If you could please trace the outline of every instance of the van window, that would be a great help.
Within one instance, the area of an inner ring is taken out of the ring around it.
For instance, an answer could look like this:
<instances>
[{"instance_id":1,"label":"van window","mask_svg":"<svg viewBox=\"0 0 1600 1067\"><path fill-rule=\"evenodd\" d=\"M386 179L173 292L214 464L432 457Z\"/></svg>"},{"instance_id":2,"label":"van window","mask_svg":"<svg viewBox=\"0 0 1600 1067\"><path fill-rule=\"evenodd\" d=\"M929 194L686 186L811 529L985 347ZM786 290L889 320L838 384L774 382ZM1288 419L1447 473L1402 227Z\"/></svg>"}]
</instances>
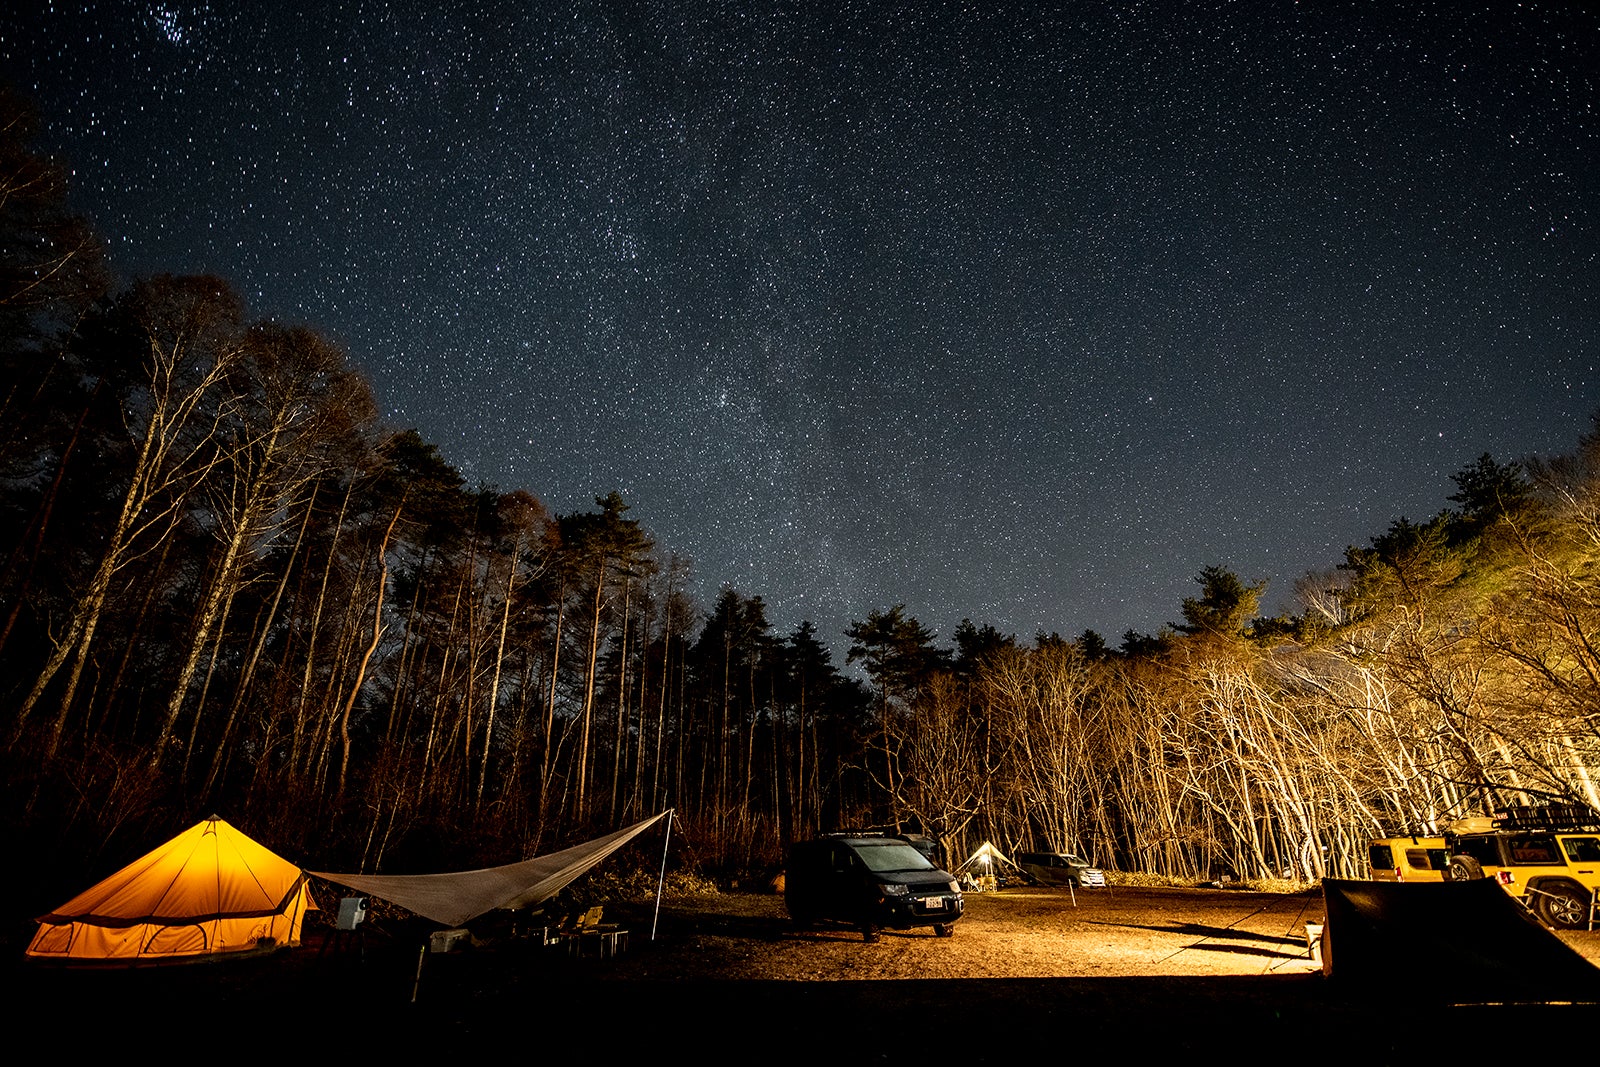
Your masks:
<instances>
[{"instance_id":1,"label":"van window","mask_svg":"<svg viewBox=\"0 0 1600 1067\"><path fill-rule=\"evenodd\" d=\"M1563 861L1556 850L1554 839L1546 837L1517 835L1510 838L1508 842L1508 850L1512 863L1526 865L1562 865Z\"/></svg>"},{"instance_id":2,"label":"van window","mask_svg":"<svg viewBox=\"0 0 1600 1067\"><path fill-rule=\"evenodd\" d=\"M880 844L875 842L859 844L853 850L861 863L874 873L935 869L922 853L906 843L897 841L886 841Z\"/></svg>"},{"instance_id":3,"label":"van window","mask_svg":"<svg viewBox=\"0 0 1600 1067\"><path fill-rule=\"evenodd\" d=\"M1483 867L1498 867L1502 865L1499 848L1500 840L1493 836L1465 837L1459 842L1457 852L1474 858Z\"/></svg>"},{"instance_id":4,"label":"van window","mask_svg":"<svg viewBox=\"0 0 1600 1067\"><path fill-rule=\"evenodd\" d=\"M1446 851L1442 849L1411 848L1406 850L1405 855L1407 864L1413 869L1422 870L1442 870L1447 866Z\"/></svg>"},{"instance_id":5,"label":"van window","mask_svg":"<svg viewBox=\"0 0 1600 1067\"><path fill-rule=\"evenodd\" d=\"M1563 846L1570 861L1574 863L1585 863L1600 862L1600 837L1575 837L1563 839Z\"/></svg>"}]
</instances>

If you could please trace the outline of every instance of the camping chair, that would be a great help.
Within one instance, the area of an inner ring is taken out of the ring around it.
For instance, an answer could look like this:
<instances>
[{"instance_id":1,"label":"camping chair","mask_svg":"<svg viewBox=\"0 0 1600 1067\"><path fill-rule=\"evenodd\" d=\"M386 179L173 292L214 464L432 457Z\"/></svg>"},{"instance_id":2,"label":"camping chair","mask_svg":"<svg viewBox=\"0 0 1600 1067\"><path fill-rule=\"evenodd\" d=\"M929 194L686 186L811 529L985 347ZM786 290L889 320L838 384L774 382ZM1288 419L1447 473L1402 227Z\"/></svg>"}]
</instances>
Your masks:
<instances>
[{"instance_id":1,"label":"camping chair","mask_svg":"<svg viewBox=\"0 0 1600 1067\"><path fill-rule=\"evenodd\" d=\"M614 957L625 949L628 930L618 924L602 923L603 906L594 906L584 913L577 923L568 941L570 955L580 957L584 955L586 946L593 945L597 956L602 959Z\"/></svg>"},{"instance_id":2,"label":"camping chair","mask_svg":"<svg viewBox=\"0 0 1600 1067\"><path fill-rule=\"evenodd\" d=\"M1309 958L1320 967L1323 965L1323 940L1325 924L1319 923L1305 922L1304 928L1308 949L1307 953Z\"/></svg>"},{"instance_id":3,"label":"camping chair","mask_svg":"<svg viewBox=\"0 0 1600 1067\"><path fill-rule=\"evenodd\" d=\"M569 914L566 920L554 929L551 936L546 943L563 943L569 945L569 951L576 955L576 949L572 947L582 932L599 925L603 911L603 906L597 906L584 911L575 911Z\"/></svg>"}]
</instances>

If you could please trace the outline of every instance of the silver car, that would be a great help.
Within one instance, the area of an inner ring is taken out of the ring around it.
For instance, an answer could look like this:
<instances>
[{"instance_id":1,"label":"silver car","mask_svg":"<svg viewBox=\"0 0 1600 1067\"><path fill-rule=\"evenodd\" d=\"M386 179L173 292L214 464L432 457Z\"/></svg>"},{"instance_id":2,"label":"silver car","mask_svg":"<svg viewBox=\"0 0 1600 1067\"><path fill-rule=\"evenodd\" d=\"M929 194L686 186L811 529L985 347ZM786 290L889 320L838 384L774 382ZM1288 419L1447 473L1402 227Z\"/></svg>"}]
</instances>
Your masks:
<instances>
[{"instance_id":1,"label":"silver car","mask_svg":"<svg viewBox=\"0 0 1600 1067\"><path fill-rule=\"evenodd\" d=\"M1077 855L1058 853L1020 853L1015 861L1031 879L1042 885L1070 885L1080 887L1104 887L1106 883L1104 873Z\"/></svg>"}]
</instances>

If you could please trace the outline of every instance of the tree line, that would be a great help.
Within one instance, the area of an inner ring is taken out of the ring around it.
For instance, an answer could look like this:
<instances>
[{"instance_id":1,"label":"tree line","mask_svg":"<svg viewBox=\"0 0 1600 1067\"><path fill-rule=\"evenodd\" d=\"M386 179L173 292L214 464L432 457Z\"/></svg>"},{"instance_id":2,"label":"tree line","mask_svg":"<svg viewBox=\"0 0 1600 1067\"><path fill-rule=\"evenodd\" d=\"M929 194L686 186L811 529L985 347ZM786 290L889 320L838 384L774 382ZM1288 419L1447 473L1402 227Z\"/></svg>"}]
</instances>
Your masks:
<instances>
[{"instance_id":1,"label":"tree line","mask_svg":"<svg viewBox=\"0 0 1600 1067\"><path fill-rule=\"evenodd\" d=\"M66 209L64 171L31 150L29 111L11 95L0 102L0 318L6 371L0 411L0 693L7 843L93 870L215 810L289 854L363 870L424 870L502 862L567 844L671 806L681 815L694 860L725 872L774 866L788 841L839 827L897 827L935 835L955 862L979 843L1081 852L1105 866L1184 878L1360 875L1366 839L1539 798L1594 803L1599 762L1600 435L1555 460L1500 463L1486 456L1454 477L1453 507L1420 524L1403 519L1298 587L1294 613L1261 618L1262 584L1207 566L1175 623L1155 634L1016 637L964 620L947 646L899 605L872 611L849 627L846 664L838 664L810 623L776 634L761 597L724 587L705 605L688 563L657 542L616 492L573 514L551 514L531 492L468 485L429 441L380 424L369 386L338 347L312 329L253 318L225 280L161 275L115 286L90 228Z\"/></svg>"}]
</instances>

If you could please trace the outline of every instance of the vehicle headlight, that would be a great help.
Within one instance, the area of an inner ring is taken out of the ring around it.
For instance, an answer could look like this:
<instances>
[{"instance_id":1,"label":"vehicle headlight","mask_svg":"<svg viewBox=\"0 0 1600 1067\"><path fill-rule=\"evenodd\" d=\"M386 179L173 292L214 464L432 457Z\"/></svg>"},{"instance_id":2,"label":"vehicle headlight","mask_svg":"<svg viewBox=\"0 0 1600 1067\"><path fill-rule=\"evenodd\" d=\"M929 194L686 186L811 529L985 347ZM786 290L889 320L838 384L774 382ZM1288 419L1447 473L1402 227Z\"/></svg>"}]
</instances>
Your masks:
<instances>
[{"instance_id":1,"label":"vehicle headlight","mask_svg":"<svg viewBox=\"0 0 1600 1067\"><path fill-rule=\"evenodd\" d=\"M956 881L950 881L948 885L951 892L959 894L961 891L960 883Z\"/></svg>"},{"instance_id":2,"label":"vehicle headlight","mask_svg":"<svg viewBox=\"0 0 1600 1067\"><path fill-rule=\"evenodd\" d=\"M888 883L881 886L881 891L888 896L903 896L907 894L909 890L907 885L903 884Z\"/></svg>"}]
</instances>

